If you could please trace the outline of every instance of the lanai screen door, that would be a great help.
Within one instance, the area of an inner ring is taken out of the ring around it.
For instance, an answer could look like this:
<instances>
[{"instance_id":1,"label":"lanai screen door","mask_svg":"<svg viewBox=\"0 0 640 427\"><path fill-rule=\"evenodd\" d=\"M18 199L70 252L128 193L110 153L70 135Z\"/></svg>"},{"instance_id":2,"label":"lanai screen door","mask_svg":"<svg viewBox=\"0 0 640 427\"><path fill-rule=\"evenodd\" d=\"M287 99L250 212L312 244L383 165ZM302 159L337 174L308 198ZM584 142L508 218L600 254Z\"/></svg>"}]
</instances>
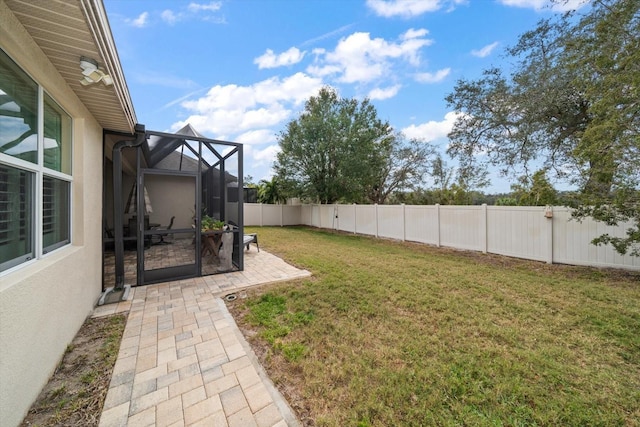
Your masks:
<instances>
[{"instance_id":1,"label":"lanai screen door","mask_svg":"<svg viewBox=\"0 0 640 427\"><path fill-rule=\"evenodd\" d=\"M139 240L138 245L144 245L142 261L138 266L138 276L142 278L142 283L146 284L169 281L198 276L200 271L200 234L196 234L194 214L198 208L200 181L198 173L141 169L142 187L148 189L154 196L152 203L157 212L164 212L163 216L154 215L154 220L158 223L152 223L142 217L137 217L137 226L144 238Z\"/></svg>"}]
</instances>

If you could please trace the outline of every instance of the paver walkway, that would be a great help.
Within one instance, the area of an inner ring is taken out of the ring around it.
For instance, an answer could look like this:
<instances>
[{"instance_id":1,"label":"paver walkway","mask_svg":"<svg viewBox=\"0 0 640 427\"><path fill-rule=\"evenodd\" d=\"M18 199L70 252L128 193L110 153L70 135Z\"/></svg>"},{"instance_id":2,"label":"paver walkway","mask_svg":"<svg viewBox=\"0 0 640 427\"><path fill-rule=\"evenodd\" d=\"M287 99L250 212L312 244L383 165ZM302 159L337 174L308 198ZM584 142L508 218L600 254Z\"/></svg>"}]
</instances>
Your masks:
<instances>
[{"instance_id":1,"label":"paver walkway","mask_svg":"<svg viewBox=\"0 0 640 427\"><path fill-rule=\"evenodd\" d=\"M221 297L235 291L242 296L242 289L257 285L309 276L309 272L295 268L265 251L245 253L245 271L133 288L128 301L95 308L94 316L130 311L99 426L252 426L279 427L300 425L291 409L264 372L226 307Z\"/></svg>"}]
</instances>

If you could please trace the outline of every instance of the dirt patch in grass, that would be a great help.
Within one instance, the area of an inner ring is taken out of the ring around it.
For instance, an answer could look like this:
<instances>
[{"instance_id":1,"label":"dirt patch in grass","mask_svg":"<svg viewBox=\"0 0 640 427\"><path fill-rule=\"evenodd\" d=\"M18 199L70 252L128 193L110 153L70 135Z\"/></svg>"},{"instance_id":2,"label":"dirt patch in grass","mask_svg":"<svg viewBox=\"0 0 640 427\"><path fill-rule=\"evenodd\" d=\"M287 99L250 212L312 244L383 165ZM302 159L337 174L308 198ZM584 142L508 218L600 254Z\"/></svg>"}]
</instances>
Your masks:
<instances>
[{"instance_id":1,"label":"dirt patch in grass","mask_svg":"<svg viewBox=\"0 0 640 427\"><path fill-rule=\"evenodd\" d=\"M43 389L20 426L97 426L100 418L126 322L126 316L121 314L111 316L87 319L67 348L61 361L48 383Z\"/></svg>"}]
</instances>

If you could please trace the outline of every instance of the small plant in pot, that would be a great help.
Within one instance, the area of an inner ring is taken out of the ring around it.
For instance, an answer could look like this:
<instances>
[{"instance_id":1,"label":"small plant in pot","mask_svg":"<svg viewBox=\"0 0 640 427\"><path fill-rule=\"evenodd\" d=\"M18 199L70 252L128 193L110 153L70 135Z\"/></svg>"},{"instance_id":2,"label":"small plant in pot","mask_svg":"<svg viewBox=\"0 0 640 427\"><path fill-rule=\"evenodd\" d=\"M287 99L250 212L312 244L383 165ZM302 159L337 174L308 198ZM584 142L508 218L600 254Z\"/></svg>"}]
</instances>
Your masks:
<instances>
[{"instance_id":1,"label":"small plant in pot","mask_svg":"<svg viewBox=\"0 0 640 427\"><path fill-rule=\"evenodd\" d=\"M201 226L202 232L217 230L222 230L225 224L224 221L221 221L213 218L207 215L203 215L201 219Z\"/></svg>"}]
</instances>

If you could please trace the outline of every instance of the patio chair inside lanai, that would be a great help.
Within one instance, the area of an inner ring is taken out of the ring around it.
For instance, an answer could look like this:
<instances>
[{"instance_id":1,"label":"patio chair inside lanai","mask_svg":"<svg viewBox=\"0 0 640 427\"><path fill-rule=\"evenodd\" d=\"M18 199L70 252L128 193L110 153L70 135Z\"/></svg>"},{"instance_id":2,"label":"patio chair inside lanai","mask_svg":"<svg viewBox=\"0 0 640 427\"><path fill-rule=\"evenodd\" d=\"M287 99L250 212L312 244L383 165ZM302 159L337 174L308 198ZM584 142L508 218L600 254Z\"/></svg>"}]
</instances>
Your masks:
<instances>
[{"instance_id":1,"label":"patio chair inside lanai","mask_svg":"<svg viewBox=\"0 0 640 427\"><path fill-rule=\"evenodd\" d=\"M228 232L233 234L233 245L224 249L231 253L233 270L243 270L243 203L243 180L242 144L206 138L187 124L174 134L149 131L139 128L134 136L106 132L104 139L105 150L103 219L104 229L104 288L114 287L120 289L127 285L133 286L219 273L217 257L204 256L201 235L201 219L206 216L224 222L238 225Z\"/></svg>"}]
</instances>

